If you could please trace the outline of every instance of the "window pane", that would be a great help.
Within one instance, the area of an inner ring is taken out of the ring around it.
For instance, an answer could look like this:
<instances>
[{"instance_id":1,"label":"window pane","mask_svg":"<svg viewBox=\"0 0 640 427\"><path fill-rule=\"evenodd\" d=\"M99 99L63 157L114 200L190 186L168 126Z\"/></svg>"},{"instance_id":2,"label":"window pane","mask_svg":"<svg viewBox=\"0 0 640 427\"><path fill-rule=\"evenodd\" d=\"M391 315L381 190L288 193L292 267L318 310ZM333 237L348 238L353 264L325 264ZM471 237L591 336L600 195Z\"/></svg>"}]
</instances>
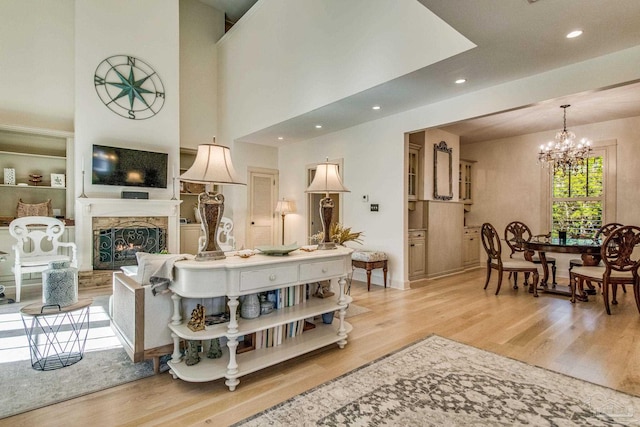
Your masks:
<instances>
[{"instance_id":1,"label":"window pane","mask_svg":"<svg viewBox=\"0 0 640 427\"><path fill-rule=\"evenodd\" d=\"M565 174L559 171L554 171L553 192L553 198L569 198L569 175L565 175Z\"/></svg>"},{"instance_id":2,"label":"window pane","mask_svg":"<svg viewBox=\"0 0 640 427\"><path fill-rule=\"evenodd\" d=\"M556 237L559 230L566 230L570 238L583 237L593 237L602 224L602 201L584 201L556 202L552 202L552 218L553 222L552 227Z\"/></svg>"},{"instance_id":3,"label":"window pane","mask_svg":"<svg viewBox=\"0 0 640 427\"><path fill-rule=\"evenodd\" d=\"M589 159L588 166L588 190L587 197L601 197L603 194L603 160L602 156L600 156Z\"/></svg>"}]
</instances>

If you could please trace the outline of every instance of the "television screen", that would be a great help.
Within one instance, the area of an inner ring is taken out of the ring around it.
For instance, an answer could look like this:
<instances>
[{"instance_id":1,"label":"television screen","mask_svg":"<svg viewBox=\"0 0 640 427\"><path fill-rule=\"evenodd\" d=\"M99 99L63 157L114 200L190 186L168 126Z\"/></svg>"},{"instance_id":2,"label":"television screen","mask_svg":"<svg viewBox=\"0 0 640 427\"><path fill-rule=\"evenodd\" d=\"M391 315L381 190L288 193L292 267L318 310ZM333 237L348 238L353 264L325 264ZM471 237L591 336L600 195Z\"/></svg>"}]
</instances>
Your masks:
<instances>
[{"instance_id":1,"label":"television screen","mask_svg":"<svg viewBox=\"0 0 640 427\"><path fill-rule=\"evenodd\" d=\"M93 145L92 160L92 184L141 187L162 188L167 188L168 154L164 153L143 151L123 148Z\"/></svg>"}]
</instances>

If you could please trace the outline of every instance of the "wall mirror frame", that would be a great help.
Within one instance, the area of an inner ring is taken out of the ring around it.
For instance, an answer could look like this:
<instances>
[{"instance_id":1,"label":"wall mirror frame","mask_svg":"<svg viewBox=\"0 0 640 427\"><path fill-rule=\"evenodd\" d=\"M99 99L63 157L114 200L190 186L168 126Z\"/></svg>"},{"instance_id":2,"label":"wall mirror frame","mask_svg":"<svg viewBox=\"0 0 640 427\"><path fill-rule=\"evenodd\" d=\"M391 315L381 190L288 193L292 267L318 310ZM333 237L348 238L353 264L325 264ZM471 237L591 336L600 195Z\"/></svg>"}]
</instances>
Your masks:
<instances>
[{"instance_id":1,"label":"wall mirror frame","mask_svg":"<svg viewBox=\"0 0 640 427\"><path fill-rule=\"evenodd\" d=\"M444 140L439 143L434 145L434 200L453 200L453 180L452 157L452 152L453 148L449 148Z\"/></svg>"}]
</instances>

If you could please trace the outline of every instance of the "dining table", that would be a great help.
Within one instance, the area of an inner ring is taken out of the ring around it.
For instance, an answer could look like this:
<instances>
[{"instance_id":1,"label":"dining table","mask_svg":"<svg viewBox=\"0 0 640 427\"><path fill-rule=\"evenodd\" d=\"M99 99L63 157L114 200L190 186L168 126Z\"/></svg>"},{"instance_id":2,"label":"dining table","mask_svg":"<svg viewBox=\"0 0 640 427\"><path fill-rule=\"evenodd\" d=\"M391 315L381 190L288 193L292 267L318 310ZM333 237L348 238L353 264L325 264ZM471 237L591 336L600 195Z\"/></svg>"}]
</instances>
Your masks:
<instances>
[{"instance_id":1,"label":"dining table","mask_svg":"<svg viewBox=\"0 0 640 427\"><path fill-rule=\"evenodd\" d=\"M571 296L571 290L569 286L552 284L551 288L548 284L549 274L549 267L547 263L546 256L547 252L557 253L580 254L584 266L597 266L601 260L601 241L593 238L581 239L570 238L563 240L556 238L552 238L544 241L537 241L533 240L523 243L525 250L525 258L531 262L536 251L543 269L543 276L540 282L539 291L548 293Z\"/></svg>"}]
</instances>

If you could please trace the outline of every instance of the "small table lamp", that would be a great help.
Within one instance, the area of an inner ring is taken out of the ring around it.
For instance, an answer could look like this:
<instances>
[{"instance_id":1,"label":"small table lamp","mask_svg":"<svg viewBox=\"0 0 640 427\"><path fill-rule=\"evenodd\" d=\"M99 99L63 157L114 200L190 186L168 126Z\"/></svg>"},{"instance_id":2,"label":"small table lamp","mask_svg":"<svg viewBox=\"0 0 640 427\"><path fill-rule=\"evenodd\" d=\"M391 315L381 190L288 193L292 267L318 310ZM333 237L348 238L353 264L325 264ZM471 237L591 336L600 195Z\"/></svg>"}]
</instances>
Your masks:
<instances>
[{"instance_id":1,"label":"small table lamp","mask_svg":"<svg viewBox=\"0 0 640 427\"><path fill-rule=\"evenodd\" d=\"M292 202L282 199L283 200L278 200L275 211L276 213L280 213L282 217L282 245L284 245L284 238L285 216L290 213L294 213L294 208Z\"/></svg>"},{"instance_id":2,"label":"small table lamp","mask_svg":"<svg viewBox=\"0 0 640 427\"><path fill-rule=\"evenodd\" d=\"M191 182L203 184L213 184L217 185L236 184L247 185L238 181L231 159L229 147L215 145L215 136L212 144L205 144L199 145L194 163L187 171L180 176L181 181ZM198 210L202 219L202 227L204 231L204 238L199 247L199 252L195 258L199 261L224 259L225 255L218 245L216 235L224 210L224 196L219 193L205 191L198 196Z\"/></svg>"},{"instance_id":3,"label":"small table lamp","mask_svg":"<svg viewBox=\"0 0 640 427\"><path fill-rule=\"evenodd\" d=\"M325 197L320 200L320 206L319 211L322 219L323 233L324 237L323 242L318 245L318 249L334 249L338 246L331 240L330 229L334 204L333 200L329 197L329 193L351 192L343 185L338 169L339 164L330 163L327 158L327 161L317 165L316 172L313 180L305 192L308 193L314 193L325 194Z\"/></svg>"}]
</instances>

